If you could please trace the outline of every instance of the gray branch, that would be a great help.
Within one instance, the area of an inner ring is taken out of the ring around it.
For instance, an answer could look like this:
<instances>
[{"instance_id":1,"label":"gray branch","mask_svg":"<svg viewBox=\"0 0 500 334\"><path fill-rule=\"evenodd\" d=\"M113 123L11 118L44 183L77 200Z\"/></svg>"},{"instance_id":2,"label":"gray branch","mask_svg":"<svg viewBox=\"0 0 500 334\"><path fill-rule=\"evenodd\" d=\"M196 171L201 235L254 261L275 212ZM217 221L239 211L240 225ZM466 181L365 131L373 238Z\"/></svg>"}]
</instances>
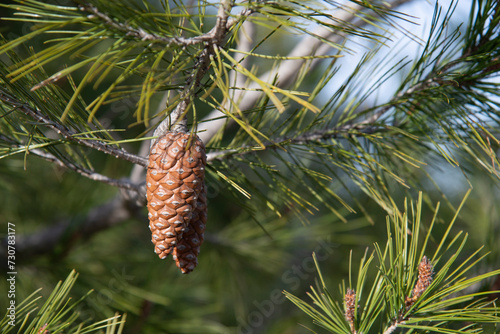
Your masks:
<instances>
[{"instance_id":1,"label":"gray branch","mask_svg":"<svg viewBox=\"0 0 500 334\"><path fill-rule=\"evenodd\" d=\"M325 129L314 131L309 131L297 136L287 136L276 138L271 141L264 142L265 150L292 145L301 145L317 143L323 141L334 138L338 138L344 136L359 137L369 135L387 129L383 126L376 126L373 124L376 120L369 124L364 121L334 128ZM242 146L237 149L233 149L216 151L212 151L207 154L207 161L223 160L235 155L242 156L249 153L260 152L264 150L259 146L257 151L254 150L255 146L246 145L248 146ZM386 111L386 107L380 109Z\"/></svg>"},{"instance_id":2,"label":"gray branch","mask_svg":"<svg viewBox=\"0 0 500 334\"><path fill-rule=\"evenodd\" d=\"M181 46L188 46L207 42L210 43L217 38L218 30L220 28L218 25L208 32L202 35L188 38L179 36L169 37L161 36L157 34L144 31L142 28L135 28L125 23L115 21L104 13L100 12L97 7L89 4L80 7L80 9L90 13L89 19L98 18L109 27L124 33L128 36L153 43L160 43L166 45L167 47L172 45ZM240 15L229 22L232 25L240 19L240 16L250 15L252 11L246 8ZM229 1L224 1L224 6L229 7Z\"/></svg>"},{"instance_id":3,"label":"gray branch","mask_svg":"<svg viewBox=\"0 0 500 334\"><path fill-rule=\"evenodd\" d=\"M55 131L65 139L71 142L94 149L127 161L144 166L147 166L147 159L130 153L120 148L114 147L103 142L96 140L93 138L83 139L75 132L61 123L55 122L45 115L39 109L35 108L24 102L12 96L0 87L0 101L17 109L42 124Z\"/></svg>"},{"instance_id":4,"label":"gray branch","mask_svg":"<svg viewBox=\"0 0 500 334\"><path fill-rule=\"evenodd\" d=\"M28 146L27 152L35 155L53 163L61 167L69 169L79 174L92 180L104 183L127 190L133 191L138 193L142 193L142 185L135 184L128 180L127 179L119 180L108 177L91 170L82 167L70 162L64 162L52 154L43 150L39 149L30 149ZM24 146L17 146L20 148L24 148Z\"/></svg>"}]
</instances>

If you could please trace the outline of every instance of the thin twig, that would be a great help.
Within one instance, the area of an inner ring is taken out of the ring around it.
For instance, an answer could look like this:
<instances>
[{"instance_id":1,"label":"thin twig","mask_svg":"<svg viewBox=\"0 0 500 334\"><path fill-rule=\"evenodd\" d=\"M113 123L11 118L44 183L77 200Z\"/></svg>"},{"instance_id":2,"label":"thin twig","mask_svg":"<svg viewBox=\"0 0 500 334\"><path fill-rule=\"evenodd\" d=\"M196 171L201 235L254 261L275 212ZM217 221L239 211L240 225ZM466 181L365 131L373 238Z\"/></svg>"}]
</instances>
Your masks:
<instances>
[{"instance_id":1,"label":"thin twig","mask_svg":"<svg viewBox=\"0 0 500 334\"><path fill-rule=\"evenodd\" d=\"M313 143L335 138L343 137L347 136L352 137L360 137L376 133L387 129L383 126L376 127L373 123L368 123L364 120L358 123L354 123L337 127L307 132L295 137L289 136L285 136L277 138L264 142L265 149L269 149L291 145L300 145ZM232 149L207 152L207 161L221 160L233 155L244 155L248 153L255 152L255 146L247 145L239 146L239 149ZM262 151L260 145L258 151ZM386 111L386 106L382 110Z\"/></svg>"},{"instance_id":2,"label":"thin twig","mask_svg":"<svg viewBox=\"0 0 500 334\"><path fill-rule=\"evenodd\" d=\"M92 180L104 183L124 189L134 191L140 194L142 187L143 189L142 185L137 185L126 179L121 180L113 179L88 169L82 167L70 162L64 162L52 154L44 151L40 149L31 149L27 148L27 152L35 155L53 163L61 167L69 169L83 176ZM20 148L26 148L23 146L17 146Z\"/></svg>"},{"instance_id":3,"label":"thin twig","mask_svg":"<svg viewBox=\"0 0 500 334\"><path fill-rule=\"evenodd\" d=\"M100 141L91 138L87 139L78 138L79 135L61 123L58 123L51 120L39 110L21 101L7 93L0 88L0 101L1 101L19 110L33 119L55 131L67 140L102 152L143 166L147 166L147 159L130 153L122 149L117 148Z\"/></svg>"},{"instance_id":4,"label":"thin twig","mask_svg":"<svg viewBox=\"0 0 500 334\"><path fill-rule=\"evenodd\" d=\"M80 7L80 9L90 13L89 18L97 18L104 22L108 27L126 33L126 35L145 41L156 43L160 43L166 45L167 47L171 45L182 46L188 46L208 42L212 42L217 35L217 26L208 32L199 36L196 36L187 38L178 36L170 37L161 36L157 34L144 31L142 28L135 28L125 23L115 21L104 13L100 12L97 7L87 4ZM253 12L249 9L244 9L240 15L230 21L230 25L231 25L239 21L241 16L247 16Z\"/></svg>"}]
</instances>

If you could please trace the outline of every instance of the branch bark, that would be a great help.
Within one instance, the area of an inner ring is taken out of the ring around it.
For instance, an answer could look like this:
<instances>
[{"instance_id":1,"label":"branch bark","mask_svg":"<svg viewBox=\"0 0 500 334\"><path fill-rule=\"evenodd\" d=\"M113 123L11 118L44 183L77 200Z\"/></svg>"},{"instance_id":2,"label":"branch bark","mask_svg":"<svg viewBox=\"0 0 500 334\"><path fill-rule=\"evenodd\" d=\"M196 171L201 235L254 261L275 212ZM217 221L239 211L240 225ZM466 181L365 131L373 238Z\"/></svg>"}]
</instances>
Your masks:
<instances>
[{"instance_id":1,"label":"branch bark","mask_svg":"<svg viewBox=\"0 0 500 334\"><path fill-rule=\"evenodd\" d=\"M118 31L125 32L127 36L137 38L143 41L147 41L155 43L160 43L168 47L172 45L183 46L187 46L204 43L211 43L217 36L219 28L217 24L213 29L206 33L198 36L187 38L179 36L169 37L161 36L157 34L144 31L142 28L135 28L125 23L115 21L107 15L99 11L97 7L87 4L80 7L81 10L86 11L90 13L89 18L98 18L109 27ZM229 1L222 2L229 4Z\"/></svg>"},{"instance_id":2,"label":"branch bark","mask_svg":"<svg viewBox=\"0 0 500 334\"><path fill-rule=\"evenodd\" d=\"M33 107L26 103L12 96L0 87L0 101L15 108L40 123L55 131L65 139L71 142L94 149L127 161L144 166L147 166L147 159L130 153L122 149L111 146L101 141L98 141L93 138L83 139L75 132L61 123L52 121L48 116L44 115L42 111Z\"/></svg>"},{"instance_id":3,"label":"branch bark","mask_svg":"<svg viewBox=\"0 0 500 334\"><path fill-rule=\"evenodd\" d=\"M31 153L46 160L56 164L61 167L69 169L79 174L92 180L104 183L124 189L140 193L143 185L136 184L126 179L120 180L114 179L82 167L70 162L64 162L52 154L44 151L40 149L32 149L26 148L28 153ZM25 146L17 146L20 148L25 149Z\"/></svg>"}]
</instances>

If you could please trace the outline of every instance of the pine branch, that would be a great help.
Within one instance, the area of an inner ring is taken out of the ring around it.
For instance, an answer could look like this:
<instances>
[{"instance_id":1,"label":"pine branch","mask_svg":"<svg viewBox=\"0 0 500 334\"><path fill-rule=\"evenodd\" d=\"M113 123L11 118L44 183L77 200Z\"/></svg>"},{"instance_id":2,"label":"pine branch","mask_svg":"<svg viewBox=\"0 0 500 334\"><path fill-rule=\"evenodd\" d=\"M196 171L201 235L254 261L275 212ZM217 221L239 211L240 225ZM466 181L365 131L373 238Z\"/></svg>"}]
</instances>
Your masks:
<instances>
[{"instance_id":1,"label":"pine branch","mask_svg":"<svg viewBox=\"0 0 500 334\"><path fill-rule=\"evenodd\" d=\"M0 319L0 331L5 334L16 331L16 333L44 334L65 332L66 333L88 333L97 332L102 333L103 329L109 334L121 334L125 323L126 314L120 316L117 312L113 317L98 321L91 319L86 319L79 321L82 311L77 309L81 304L93 291L91 290L78 299L70 298L70 292L74 288L78 275L73 269L64 281L59 281L50 294L43 297L39 294L41 287L22 300L18 299L14 320L11 320L9 312L5 313L3 319Z\"/></svg>"},{"instance_id":2,"label":"pine branch","mask_svg":"<svg viewBox=\"0 0 500 334\"><path fill-rule=\"evenodd\" d=\"M91 14L90 18L96 17L103 21L108 26L113 29L123 32L127 36L131 36L142 41L148 41L162 44L168 47L172 45L181 46L189 46L202 43L214 43L220 33L222 27L218 24L208 32L202 35L188 38L180 36L170 37L166 37L153 33L146 32L141 28L135 28L125 23L115 21L104 13L100 12L98 8L90 4L81 5L81 10L85 10ZM244 8L240 14L232 18L225 18L225 30L229 30L234 24L242 20L243 17L251 15L254 11L250 8ZM227 9L227 13L229 13L231 9L230 3L229 1L220 5ZM218 20L227 14L219 13L217 16Z\"/></svg>"},{"instance_id":3,"label":"pine branch","mask_svg":"<svg viewBox=\"0 0 500 334\"><path fill-rule=\"evenodd\" d=\"M311 287L311 292L307 295L312 299L309 303L285 291L286 297L307 314L317 324L333 333L370 333L380 326L386 329L381 333L390 334L402 326L410 331L427 330L443 333L456 333L455 328L465 323L475 323L475 328L461 329L460 333L475 333L482 324L495 323L499 322L498 309L491 301L485 300L484 296L495 293L495 291L481 291L478 285L497 275L500 270L495 270L476 276L473 270L486 255L479 255L480 249L474 252L463 260L458 257L464 251L467 237L459 233L454 237L449 235L459 211L446 227L446 231L440 240L433 240L437 208L430 226L424 228L421 222L422 216L422 193L417 203L409 205L405 203L405 211L395 213L387 222L387 241L384 248L375 243L375 255L378 259L378 266L371 266L373 256L362 258L355 284L357 293L350 289L345 290L345 284L340 285L345 307L330 293L316 260L316 267L318 274L318 288ZM372 275L370 287L368 283L368 269L376 271L376 275ZM431 261L423 254L432 250L436 249ZM439 263L440 269L434 274L434 263ZM350 268L349 282L353 275ZM469 279L464 275L473 275Z\"/></svg>"},{"instance_id":4,"label":"pine branch","mask_svg":"<svg viewBox=\"0 0 500 334\"><path fill-rule=\"evenodd\" d=\"M4 90L3 87L0 87L0 101L20 111L40 123L55 131L68 141L99 151L130 162L144 166L147 166L147 159L129 153L124 150L113 147L103 142L90 139L88 140L83 139L76 133L62 123L52 121L38 109L33 107L26 103L17 99Z\"/></svg>"},{"instance_id":5,"label":"pine branch","mask_svg":"<svg viewBox=\"0 0 500 334\"><path fill-rule=\"evenodd\" d=\"M418 279L412 292L411 297L407 296L405 300L405 306L403 310L399 314L397 319L385 330L383 334L390 334L394 332L399 326L406 323L412 316L412 312L409 312L413 305L422 295L432 282L433 276L433 267L429 260L424 256L421 261L419 265L418 272Z\"/></svg>"},{"instance_id":6,"label":"pine branch","mask_svg":"<svg viewBox=\"0 0 500 334\"><path fill-rule=\"evenodd\" d=\"M332 51L332 44L339 44L347 35L331 28L320 26L317 30L304 37L290 52L286 57L296 59L284 61L278 68L269 71L259 76L259 80L264 82L278 78L276 87L282 88L286 88L292 84L303 64L309 61L309 71L311 71L320 64L321 57ZM233 90L233 96L232 101L238 101L238 110L245 111L251 109L256 103L260 99L266 94L259 89L259 85L253 81L248 84ZM216 109L211 112L198 124L197 129L199 132L198 136L206 143L221 129L226 126L227 116L218 109ZM332 16L337 20L331 24L341 27L347 22L353 26L360 28L370 23L365 20L360 19L359 12L364 13L370 11L361 5L353 3L349 3L345 8L337 10ZM394 9L410 0L395 0L387 3L387 6ZM222 109L230 109L230 100ZM229 120L229 124L233 124L233 120ZM324 42L329 40L329 44Z\"/></svg>"},{"instance_id":7,"label":"pine branch","mask_svg":"<svg viewBox=\"0 0 500 334\"><path fill-rule=\"evenodd\" d=\"M70 162L64 162L52 154L41 149L31 149L26 147L22 145L18 145L18 148L21 149L26 150L28 154L33 154L37 156L55 164L60 167L67 168L79 174L84 177L91 179L91 180L101 182L113 186L138 193L144 193L143 185L137 185L126 179L119 180L110 178L106 176L93 171L82 167Z\"/></svg>"},{"instance_id":8,"label":"pine branch","mask_svg":"<svg viewBox=\"0 0 500 334\"><path fill-rule=\"evenodd\" d=\"M125 23L117 22L109 17L109 16L99 11L95 6L88 4L81 6L81 10L84 10L92 14L89 18L96 17L103 21L108 27L119 31L125 33L126 36L131 36L142 41L148 41L161 44L167 47L172 45L181 46L188 46L212 41L214 39L216 32L215 28L203 35L187 38L179 36L171 37L164 37L154 33L149 33L140 28L135 28Z\"/></svg>"},{"instance_id":9,"label":"pine branch","mask_svg":"<svg viewBox=\"0 0 500 334\"><path fill-rule=\"evenodd\" d=\"M180 99L174 111L157 126L154 133L154 137L159 137L165 134L171 127L174 132L178 131L187 132L187 120L185 115L190 105L195 97L195 92L200 86L200 84L211 63L211 59L215 54L215 49L221 46L224 39L232 24L237 23L236 19L228 23L229 14L233 5L231 0L222 0L218 10L217 19L214 27L207 35L209 38L205 40L206 44L199 57L193 71L189 77L186 85L180 95ZM240 16L249 15L253 12L246 8Z\"/></svg>"},{"instance_id":10,"label":"pine branch","mask_svg":"<svg viewBox=\"0 0 500 334\"><path fill-rule=\"evenodd\" d=\"M235 155L240 156L253 153L263 152L267 150L281 148L285 146L315 144L320 143L330 139L349 137L362 137L383 131L387 131L388 127L384 126L377 127L375 123L368 123L363 121L363 122L348 125L344 125L337 128L324 129L320 130L312 130L301 134L297 136L286 136L272 139L269 141L264 142L265 147L263 150L260 146L257 148L253 145L243 145L238 148L239 149L217 150L207 153L207 161L223 160Z\"/></svg>"}]
</instances>

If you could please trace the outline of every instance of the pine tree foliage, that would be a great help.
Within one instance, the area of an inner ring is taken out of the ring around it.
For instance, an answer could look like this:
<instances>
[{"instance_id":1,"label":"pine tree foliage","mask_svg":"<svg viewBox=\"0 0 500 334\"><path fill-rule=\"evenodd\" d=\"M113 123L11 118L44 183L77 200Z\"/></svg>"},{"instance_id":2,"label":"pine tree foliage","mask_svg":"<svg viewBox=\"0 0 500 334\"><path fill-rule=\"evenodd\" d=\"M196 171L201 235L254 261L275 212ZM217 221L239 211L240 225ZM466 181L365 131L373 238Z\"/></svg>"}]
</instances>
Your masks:
<instances>
[{"instance_id":1,"label":"pine tree foliage","mask_svg":"<svg viewBox=\"0 0 500 334\"><path fill-rule=\"evenodd\" d=\"M479 333L485 324L499 325L498 309L495 302L486 297L495 291L469 292L470 287L480 284L499 274L500 270L494 270L477 276L467 277L470 272L486 255L481 255L481 248L462 261L458 261L468 238L467 233L461 232L454 236L450 233L456 217L448 224L441 240L431 240L439 208L438 204L432 221L427 224L422 223L422 199L420 195L418 202L407 205L402 213L395 210L396 214L387 219L387 244L383 245L375 244L375 250L362 258L355 278L355 270L352 266L348 281L339 285L339 293L331 293L316 262L319 278L316 288L312 287L309 294L312 304L285 291L286 296L312 318L315 324L320 326L332 333L393 333L398 328L408 329L404 333ZM490 325L485 332L494 330Z\"/></svg>"},{"instance_id":2,"label":"pine tree foliage","mask_svg":"<svg viewBox=\"0 0 500 334\"><path fill-rule=\"evenodd\" d=\"M240 12L226 14L223 27L217 14L218 3L202 2L193 7L165 2L158 8L143 2L110 3L106 1L86 2L76 7L52 5L36 1L24 1L20 4L6 5L17 12L11 19L34 23L33 33L3 43L0 53L11 56L2 66L4 111L3 132L15 134L3 137L3 156L30 151L92 177L94 168L81 152L81 146L103 151L135 163L145 164L145 160L122 151L120 143L149 139L143 135L158 121L175 111L190 119L194 132L202 120L202 105L217 109L227 122L210 142L213 178L218 182L228 182L239 196L253 197L252 206L265 204L279 214L282 203L299 214L302 209L315 211L317 200L335 211L334 201L356 211L345 200L328 188L332 182L346 177L389 211L393 204L388 186L394 181L407 188L415 183L414 170L426 166L426 156L431 154L460 167L460 157L479 163L492 175L496 175L497 158L493 152L496 144L495 128L498 124L497 84L488 80L498 72L498 12L493 1L474 1L469 24L463 35L448 24L457 2L446 11L436 6L429 39L423 47L421 55L413 64L401 58L384 71L372 86L364 84L382 64L376 64L375 56L390 37L387 29L397 29L396 20L411 19L378 3L360 3L355 14L366 26L359 27L348 21L334 20L323 10L329 5L343 9L343 5L327 2L277 2L259 1L239 4ZM263 54L258 51L261 44L281 30L314 36L338 52L299 58L303 61L290 88L282 88L279 75L266 81L259 77L259 69L241 65L246 60L254 64L270 61L271 68L284 67L295 58ZM334 93L325 92L336 73L335 59L339 56L347 57L349 49L318 36L304 22L312 22L343 36L360 36L378 46L366 54L357 68ZM146 126L146 130L131 138L113 139L113 131L102 126L97 117L102 106L130 96L138 96L133 118L126 119L129 127ZM271 31L238 61L237 35L245 20L267 28ZM366 105L381 83L410 66L393 98L381 104ZM305 87L303 82L315 62L324 58L331 58L329 66L313 87ZM43 68L69 54L76 61L54 73L45 73ZM20 57L18 49L39 35L47 45L40 51L27 49ZM167 92L168 102L158 113L151 110L152 98ZM262 93L256 104L245 110L240 108L241 102L254 90ZM88 85L98 93L91 101L83 101L80 94ZM291 178L301 182L307 196L288 186L285 180ZM138 189L124 182L95 176L96 179L131 189ZM65 93L56 84L66 77L71 83L71 91ZM21 126L19 121L27 118L46 125ZM227 134L222 133L234 121L240 130ZM219 7L228 12L236 4L226 1ZM274 187L263 190L253 185L270 182ZM320 93L332 96L326 103L319 103ZM49 136L45 127L53 128L61 137ZM270 201L268 191L277 193L278 201ZM80 80L73 82L72 75L83 72ZM227 160L240 167L228 169ZM50 121L64 127L66 131L50 125Z\"/></svg>"},{"instance_id":3,"label":"pine tree foliage","mask_svg":"<svg viewBox=\"0 0 500 334\"><path fill-rule=\"evenodd\" d=\"M89 333L103 333L112 334L116 333L121 334L125 323L126 316L115 315L114 317L90 324L78 321L79 313L75 310L78 306L92 291L77 301L71 301L70 292L78 276L73 270L63 282L61 280L56 286L45 302L41 306L42 297L38 296L40 291L36 291L17 305L16 317L16 321L22 323L17 329L17 333L31 333L35 334L58 333L76 333L80 334ZM6 314L0 322L0 328L2 333L13 333L16 328L10 324L9 311Z\"/></svg>"},{"instance_id":4,"label":"pine tree foliage","mask_svg":"<svg viewBox=\"0 0 500 334\"><path fill-rule=\"evenodd\" d=\"M28 34L12 37L5 33L0 43L0 172L8 177L0 179L0 192L10 206L18 195L16 218L24 224L17 251L41 268L36 272L40 281L50 281L76 267L82 274L75 288L83 296L90 287L110 292L109 303L89 295L81 305L98 313L97 319L112 317L117 309L128 314L136 332L231 333L248 327L254 304L270 289L282 291L284 281L305 283L307 275L291 276L301 259L307 258L320 240L329 247L363 248L378 241L374 254L364 257L357 282L343 285L339 297L322 299L328 276L340 275L348 256L340 252L328 258L330 273L325 270L315 296L326 312L321 312L288 295L327 329L347 333L389 330L395 324L398 331L431 332L429 326L448 334L458 330L448 310L460 310L472 325L496 319L494 304L482 299L474 283L496 274L495 253L484 262L469 259L461 235L424 252L423 241L441 240L438 216L432 226L435 236L422 229L428 225L397 208L403 194L411 198L418 189L439 184L432 179L436 169L462 172L472 185L477 175L487 175L492 181L487 187L498 185L500 12L497 0L472 0L467 20L458 23L452 14L465 3L452 0L450 6L435 5L427 37L421 39L402 24L415 24L418 19L399 10L407 0L363 1L204 1L13 0L0 4L6 14L0 24L30 27ZM188 278L181 278L150 252L145 205L145 172L150 141L179 126L203 139L207 150L208 225L198 267ZM470 225L481 219L490 246L496 247L495 216L474 211ZM434 269L432 284L417 286L419 264L425 255ZM131 269L133 278L110 290L103 277L115 280L111 272ZM416 57L404 56L403 47L392 42L403 36L421 46ZM391 237L385 246L380 239L380 208L391 216L388 227ZM280 305L288 316L274 332L295 329L297 312ZM433 207L432 191L427 191L419 201ZM486 196L496 211L494 188ZM380 261L374 282L371 277L375 258ZM456 292L480 299L471 303ZM454 209L443 193L439 193L449 208ZM345 72L345 61L356 65ZM377 281L382 287L366 288ZM402 231L413 232L410 239Z\"/></svg>"},{"instance_id":5,"label":"pine tree foliage","mask_svg":"<svg viewBox=\"0 0 500 334\"><path fill-rule=\"evenodd\" d=\"M205 44L214 39L221 39L217 26L206 32L202 31L215 18L212 14L216 4L202 2L198 8L187 8L180 4L174 9L165 1L160 11L144 3L127 2L118 4L97 1L74 7L58 6L33 1L7 6L16 10L15 19L36 24L32 33L4 43L0 52L11 56L10 62L3 62L3 101L7 103L4 113L18 120L8 121L4 133L16 133L18 138L4 137L4 156L34 149L39 153L86 175L92 175L92 165L73 147L71 153L62 143L71 142L107 152L137 163L140 159L132 159L118 150L119 141L113 141L109 129L104 129L94 117L101 106L131 95L138 95L134 121L130 120L129 127L138 122L148 125L155 116L164 117L186 99L190 102L196 94L206 104L222 111L228 119L236 122L241 128L229 145L222 146L220 139L213 142L213 148L247 153L268 148L287 152L290 139L282 139L279 135L291 133L296 143L315 143L301 136L333 124L326 119L339 117L327 107L320 114L320 108L311 103L331 74L323 79L311 94L299 91L303 73L291 89L281 89L277 83L264 82L230 55L239 28L244 19L273 28L271 34L283 27L288 30L313 35L302 21L313 20L317 24L344 34L359 35L378 42L386 38L364 29L356 29L347 22L329 22L327 14L321 14L324 4L319 3L317 7L292 2L274 3L265 1L245 4L240 14L225 17L228 41L218 41L209 49ZM237 101L233 101L234 91L245 87L232 87L229 71L236 72L257 84L266 97L256 110L239 110ZM257 178L272 178L276 183L276 190L292 199L287 205L294 208L294 201L301 206L312 207L311 203L286 186L271 169L256 167L263 164L251 158L245 158L242 162L250 166ZM303 158L288 159L277 151L276 158L284 160L285 168L299 167L300 173L311 179L312 184L320 185L330 178L303 165ZM214 163L217 179L228 181L243 194L256 178L248 179L243 175L226 175L223 166ZM396 14L381 5L370 5L370 14L355 13L373 26L383 18ZM54 140L39 126L20 130L18 118L27 114L63 136ZM42 34L47 47L37 52L27 50L28 56L20 57L13 51ZM157 115L150 115L150 99L158 92L168 92L169 99L168 106ZM110 76L113 78L95 99L86 104L79 95L87 84L96 89ZM53 74L45 74L43 68L68 54L78 61ZM66 77L70 78L72 89L66 96L54 83ZM44 105L39 99L54 103L43 110L22 110L19 106L27 103L34 109ZM86 71L80 81L73 83L71 75L85 67ZM293 102L300 106L294 111L284 114L285 106ZM297 122L312 112L319 114L314 120ZM192 118L195 130L197 122L196 104L192 104ZM262 129L280 124L275 132L265 133ZM50 121L64 124L65 131L51 126ZM253 51L245 57L254 58L265 56ZM221 9L230 10L231 2L222 2ZM89 143L108 143L113 146L100 145L92 147ZM293 158L300 154L289 148ZM10 115L13 107L21 111ZM308 72L306 63L300 73ZM333 44L334 48L342 49L341 45ZM232 102L228 109L226 101ZM273 208L278 203L269 203ZM318 158L323 155L319 149Z\"/></svg>"}]
</instances>

